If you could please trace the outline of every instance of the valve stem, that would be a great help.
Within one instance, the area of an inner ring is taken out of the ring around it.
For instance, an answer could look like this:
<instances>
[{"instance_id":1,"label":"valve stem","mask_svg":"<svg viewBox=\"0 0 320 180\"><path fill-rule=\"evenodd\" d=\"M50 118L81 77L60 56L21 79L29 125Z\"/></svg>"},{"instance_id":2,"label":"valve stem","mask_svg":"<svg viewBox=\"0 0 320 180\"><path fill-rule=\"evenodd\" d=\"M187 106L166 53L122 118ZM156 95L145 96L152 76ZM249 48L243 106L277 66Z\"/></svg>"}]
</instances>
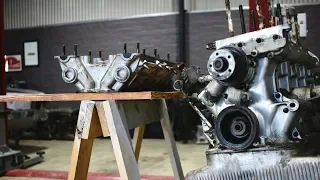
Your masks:
<instances>
[{"instance_id":1,"label":"valve stem","mask_svg":"<svg viewBox=\"0 0 320 180\"><path fill-rule=\"evenodd\" d=\"M99 51L99 58L102 58L102 51Z\"/></svg>"},{"instance_id":2,"label":"valve stem","mask_svg":"<svg viewBox=\"0 0 320 180\"><path fill-rule=\"evenodd\" d=\"M140 53L140 43L138 41L137 46L137 53Z\"/></svg>"},{"instance_id":3,"label":"valve stem","mask_svg":"<svg viewBox=\"0 0 320 180\"><path fill-rule=\"evenodd\" d=\"M77 56L77 44L74 44L74 55Z\"/></svg>"},{"instance_id":4,"label":"valve stem","mask_svg":"<svg viewBox=\"0 0 320 180\"><path fill-rule=\"evenodd\" d=\"M127 45L128 44L124 43L124 53L127 53Z\"/></svg>"},{"instance_id":5,"label":"valve stem","mask_svg":"<svg viewBox=\"0 0 320 180\"><path fill-rule=\"evenodd\" d=\"M154 49L154 55L157 59L157 49Z\"/></svg>"},{"instance_id":6,"label":"valve stem","mask_svg":"<svg viewBox=\"0 0 320 180\"><path fill-rule=\"evenodd\" d=\"M64 44L63 47L63 55L66 55L66 49Z\"/></svg>"}]
</instances>

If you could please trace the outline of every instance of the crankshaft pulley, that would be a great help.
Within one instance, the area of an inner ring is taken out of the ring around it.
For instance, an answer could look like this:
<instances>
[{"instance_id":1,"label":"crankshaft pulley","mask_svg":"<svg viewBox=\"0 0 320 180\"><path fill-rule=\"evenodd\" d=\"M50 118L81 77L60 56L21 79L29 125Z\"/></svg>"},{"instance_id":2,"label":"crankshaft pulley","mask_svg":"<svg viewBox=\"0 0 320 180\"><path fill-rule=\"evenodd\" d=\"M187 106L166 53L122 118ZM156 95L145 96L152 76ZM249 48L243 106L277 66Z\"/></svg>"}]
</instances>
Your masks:
<instances>
[{"instance_id":1,"label":"crankshaft pulley","mask_svg":"<svg viewBox=\"0 0 320 180\"><path fill-rule=\"evenodd\" d=\"M218 116L215 125L216 133L217 137L223 146L230 149L237 150L242 150L246 149L252 145L258 137L259 129L259 124L257 118L253 112L249 109L243 106L231 106L224 109Z\"/></svg>"}]
</instances>

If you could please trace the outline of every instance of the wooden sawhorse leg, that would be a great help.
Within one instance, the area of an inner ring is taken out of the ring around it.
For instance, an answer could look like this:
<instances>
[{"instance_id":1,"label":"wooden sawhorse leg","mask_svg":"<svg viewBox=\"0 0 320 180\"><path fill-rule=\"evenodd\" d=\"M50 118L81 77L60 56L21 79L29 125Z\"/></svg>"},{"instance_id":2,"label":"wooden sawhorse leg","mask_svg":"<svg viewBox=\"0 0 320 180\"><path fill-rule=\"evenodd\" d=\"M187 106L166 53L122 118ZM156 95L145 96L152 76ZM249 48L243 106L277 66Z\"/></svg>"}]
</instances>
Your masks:
<instances>
[{"instance_id":1,"label":"wooden sawhorse leg","mask_svg":"<svg viewBox=\"0 0 320 180\"><path fill-rule=\"evenodd\" d=\"M142 125L142 126L135 128L133 140L134 148L135 146L134 150L135 156L137 163L138 163L141 148L143 139L145 129L145 125Z\"/></svg>"},{"instance_id":2,"label":"wooden sawhorse leg","mask_svg":"<svg viewBox=\"0 0 320 180\"><path fill-rule=\"evenodd\" d=\"M126 180L130 179L135 180L139 180L141 179L137 163L134 154L131 143L131 141L128 136L127 127L124 123L126 124L125 119L121 118L118 107L115 101L103 101L105 102L98 103L97 106L99 113L100 120L107 122L109 130L113 148L117 163L121 179Z\"/></svg>"},{"instance_id":3,"label":"wooden sawhorse leg","mask_svg":"<svg viewBox=\"0 0 320 180\"><path fill-rule=\"evenodd\" d=\"M165 100L159 100L161 104L160 110L161 118L160 120L166 143L168 147L168 150L172 167L175 179L180 180L184 179L184 176L180 160L179 154L177 149L175 140L173 134L171 125L169 117ZM135 152L136 161L138 162L139 157L145 128L145 125L138 127L135 129L133 141L134 141L134 145L135 149L134 154Z\"/></svg>"},{"instance_id":4,"label":"wooden sawhorse leg","mask_svg":"<svg viewBox=\"0 0 320 180\"><path fill-rule=\"evenodd\" d=\"M82 101L80 107L78 118L77 128L74 141L71 160L68 177L69 180L86 180L87 178L88 170L90 161L93 142L96 137L103 135L100 122L98 116L97 111L95 107L95 102L91 101Z\"/></svg>"},{"instance_id":5,"label":"wooden sawhorse leg","mask_svg":"<svg viewBox=\"0 0 320 180\"><path fill-rule=\"evenodd\" d=\"M165 140L168 148L169 155L175 179L178 180L182 180L184 179L184 175L183 172L179 155L176 144L173 134L171 125L167 109L166 103L164 99L161 100L160 114L161 112L161 120L160 120L162 128L164 135Z\"/></svg>"}]
</instances>

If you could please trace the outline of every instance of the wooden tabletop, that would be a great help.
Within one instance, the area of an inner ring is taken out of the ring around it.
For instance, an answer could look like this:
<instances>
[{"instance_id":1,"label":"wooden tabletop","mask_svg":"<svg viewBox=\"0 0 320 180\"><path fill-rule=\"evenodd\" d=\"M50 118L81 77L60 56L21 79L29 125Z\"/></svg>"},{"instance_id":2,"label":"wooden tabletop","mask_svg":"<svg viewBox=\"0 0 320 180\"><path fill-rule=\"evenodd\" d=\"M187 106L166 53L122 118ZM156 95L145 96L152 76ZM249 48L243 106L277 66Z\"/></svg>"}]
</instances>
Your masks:
<instances>
[{"instance_id":1,"label":"wooden tabletop","mask_svg":"<svg viewBox=\"0 0 320 180\"><path fill-rule=\"evenodd\" d=\"M90 100L94 101L103 100L136 100L159 99L165 99L184 98L184 94L181 92L109 92L105 93L76 93L54 94L41 94L19 95L4 95L0 96L0 102L13 102L34 101L77 101Z\"/></svg>"}]
</instances>

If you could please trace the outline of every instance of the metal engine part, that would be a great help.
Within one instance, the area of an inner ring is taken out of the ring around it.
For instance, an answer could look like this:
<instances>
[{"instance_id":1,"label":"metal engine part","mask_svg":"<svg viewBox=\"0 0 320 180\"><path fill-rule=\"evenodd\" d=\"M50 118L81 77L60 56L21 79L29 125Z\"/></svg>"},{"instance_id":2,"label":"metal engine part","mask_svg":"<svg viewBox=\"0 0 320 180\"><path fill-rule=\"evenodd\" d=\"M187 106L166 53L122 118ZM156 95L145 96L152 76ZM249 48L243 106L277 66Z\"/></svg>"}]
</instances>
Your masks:
<instances>
[{"instance_id":1,"label":"metal engine part","mask_svg":"<svg viewBox=\"0 0 320 180\"><path fill-rule=\"evenodd\" d=\"M281 145L300 142L310 135L318 131L313 128L311 117L317 116L317 108L314 108L320 95L320 86L314 86L315 77L314 68L319 68L319 59L310 52L304 49L300 43L299 37L294 35L297 28L291 28L295 23L291 23L260 30L216 41L216 50L211 55L207 64L209 75L202 75L198 73L198 76L192 75L193 80L196 76L198 80L195 84L203 89L194 93L193 97L197 97L207 108L211 112L213 123L206 119L204 124L208 131L207 136L212 145L216 147L238 150L245 150L249 148L271 145ZM297 14L294 10L290 10L290 16L293 22ZM200 115L202 120L208 117L204 117L201 111L197 111ZM263 143L259 142L261 138L265 139ZM186 89L192 85L185 85ZM190 95L190 88L186 90ZM192 102L191 106L195 106Z\"/></svg>"},{"instance_id":2,"label":"metal engine part","mask_svg":"<svg viewBox=\"0 0 320 180\"><path fill-rule=\"evenodd\" d=\"M24 155L20 152L22 151L16 151L11 149L5 145L1 145L0 148L0 173L1 175L10 170L22 167L24 162Z\"/></svg>"},{"instance_id":3,"label":"metal engine part","mask_svg":"<svg viewBox=\"0 0 320 180\"><path fill-rule=\"evenodd\" d=\"M78 56L77 53L68 56L64 55L54 57L59 60L62 71L62 78L67 83L73 83L82 92L101 92L124 91L142 91L153 90L162 91L173 90L173 83L180 73L180 66L176 63L171 62L167 60L160 59L158 55L154 57L138 53L125 53L110 55L108 60L103 59L100 54L100 58L92 58L90 53L86 56Z\"/></svg>"},{"instance_id":4,"label":"metal engine part","mask_svg":"<svg viewBox=\"0 0 320 180\"><path fill-rule=\"evenodd\" d=\"M187 175L187 179L198 180L203 179L218 180L246 180L269 179L280 180L295 179L312 180L320 179L320 160L317 156L320 149L317 145L320 132L319 100L320 94L320 86L315 85L319 70L319 58L303 47L299 35L299 27L297 23L297 14L294 8L282 8L283 20L286 24L280 24L276 26L216 41L215 50L211 55L207 64L209 75L193 75L192 79L197 76L198 81L191 86L189 81L184 81L184 91L193 98L190 104L199 115L202 121L204 133L210 143L207 153L208 166L194 171ZM206 109L200 109L196 102L197 100L205 105ZM299 150L302 146L306 152L303 156ZM193 87L192 91L187 87ZM199 87L194 89L193 85Z\"/></svg>"},{"instance_id":5,"label":"metal engine part","mask_svg":"<svg viewBox=\"0 0 320 180\"><path fill-rule=\"evenodd\" d=\"M295 151L291 149L263 148L259 148L245 152L241 152L227 151L221 152L214 150L207 150L208 166L192 171L186 175L186 179L191 180L316 180L320 179L320 161L319 157L294 157Z\"/></svg>"}]
</instances>

